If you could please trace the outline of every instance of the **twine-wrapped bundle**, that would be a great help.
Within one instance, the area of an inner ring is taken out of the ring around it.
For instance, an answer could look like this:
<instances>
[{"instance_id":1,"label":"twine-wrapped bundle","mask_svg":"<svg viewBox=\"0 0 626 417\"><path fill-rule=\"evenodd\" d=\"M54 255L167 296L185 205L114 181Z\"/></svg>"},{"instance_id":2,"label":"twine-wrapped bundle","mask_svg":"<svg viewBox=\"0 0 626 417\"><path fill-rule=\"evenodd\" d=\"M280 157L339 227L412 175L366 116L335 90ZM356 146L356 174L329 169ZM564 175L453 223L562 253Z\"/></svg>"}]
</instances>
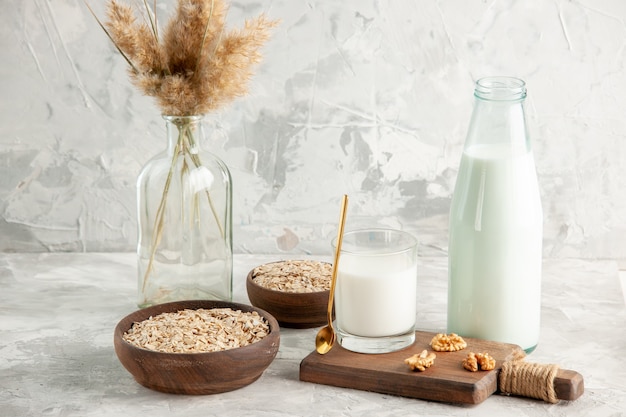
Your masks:
<instances>
[{"instance_id":1,"label":"twine-wrapped bundle","mask_svg":"<svg viewBox=\"0 0 626 417\"><path fill-rule=\"evenodd\" d=\"M550 403L556 403L559 401L554 388L554 380L559 369L559 365L531 363L521 360L503 362L499 377L499 387L502 394L508 394L540 399Z\"/></svg>"}]
</instances>

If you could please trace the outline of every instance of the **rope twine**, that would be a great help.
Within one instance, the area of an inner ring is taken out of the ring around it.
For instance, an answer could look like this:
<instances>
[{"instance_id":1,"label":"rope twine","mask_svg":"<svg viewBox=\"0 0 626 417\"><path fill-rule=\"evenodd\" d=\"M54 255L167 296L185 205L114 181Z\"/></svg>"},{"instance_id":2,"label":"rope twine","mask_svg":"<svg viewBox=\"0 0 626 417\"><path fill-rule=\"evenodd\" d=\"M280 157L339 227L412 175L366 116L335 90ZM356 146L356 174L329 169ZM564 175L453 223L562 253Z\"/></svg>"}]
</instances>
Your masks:
<instances>
[{"instance_id":1,"label":"rope twine","mask_svg":"<svg viewBox=\"0 0 626 417\"><path fill-rule=\"evenodd\" d=\"M554 380L559 369L559 365L530 363L522 360L514 360L512 361L504 362L499 376L499 385L500 391L504 394L511 394L543 400L550 403L557 403L558 401L554 387Z\"/></svg>"}]
</instances>

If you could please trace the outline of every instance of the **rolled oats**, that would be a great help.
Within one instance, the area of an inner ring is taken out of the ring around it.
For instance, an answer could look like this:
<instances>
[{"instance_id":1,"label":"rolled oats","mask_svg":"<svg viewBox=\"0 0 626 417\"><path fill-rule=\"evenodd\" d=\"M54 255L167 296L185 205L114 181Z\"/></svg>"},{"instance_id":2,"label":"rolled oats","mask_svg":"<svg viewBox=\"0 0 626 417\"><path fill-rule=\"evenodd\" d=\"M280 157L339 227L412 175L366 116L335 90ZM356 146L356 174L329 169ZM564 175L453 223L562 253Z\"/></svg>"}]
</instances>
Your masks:
<instances>
[{"instance_id":1,"label":"rolled oats","mask_svg":"<svg viewBox=\"0 0 626 417\"><path fill-rule=\"evenodd\" d=\"M128 331L124 333L123 339L138 347L159 352L174 353L196 353L221 351L244 346L257 342L269 334L269 324L256 312L244 312L227 308L216 308L214 309L187 309L174 312L162 313L139 322L135 322Z\"/></svg>"},{"instance_id":2,"label":"rolled oats","mask_svg":"<svg viewBox=\"0 0 626 417\"><path fill-rule=\"evenodd\" d=\"M324 262L307 260L287 260L265 264L257 267L253 271L252 277L257 284L265 288L278 291L298 293L304 293L324 291L329 290L332 272L332 264Z\"/></svg>"}]
</instances>

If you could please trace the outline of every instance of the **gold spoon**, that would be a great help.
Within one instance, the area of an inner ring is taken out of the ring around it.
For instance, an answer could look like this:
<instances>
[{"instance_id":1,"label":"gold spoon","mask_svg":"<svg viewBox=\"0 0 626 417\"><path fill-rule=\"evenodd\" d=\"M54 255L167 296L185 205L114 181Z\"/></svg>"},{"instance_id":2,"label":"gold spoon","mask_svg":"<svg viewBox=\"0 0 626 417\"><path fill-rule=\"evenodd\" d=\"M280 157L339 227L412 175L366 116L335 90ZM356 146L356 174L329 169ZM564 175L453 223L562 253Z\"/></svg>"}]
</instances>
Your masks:
<instances>
[{"instance_id":1,"label":"gold spoon","mask_svg":"<svg viewBox=\"0 0 626 417\"><path fill-rule=\"evenodd\" d=\"M325 354L330 351L336 339L336 334L333 325L332 315L334 295L337 275L337 270L341 248L345 223L345 217L347 209L348 196L344 194L342 201L341 212L340 217L338 234L333 266L332 271L331 284L329 294L327 313L327 317L328 325L320 329L317 334L315 342L316 346L316 351L320 354Z\"/></svg>"}]
</instances>

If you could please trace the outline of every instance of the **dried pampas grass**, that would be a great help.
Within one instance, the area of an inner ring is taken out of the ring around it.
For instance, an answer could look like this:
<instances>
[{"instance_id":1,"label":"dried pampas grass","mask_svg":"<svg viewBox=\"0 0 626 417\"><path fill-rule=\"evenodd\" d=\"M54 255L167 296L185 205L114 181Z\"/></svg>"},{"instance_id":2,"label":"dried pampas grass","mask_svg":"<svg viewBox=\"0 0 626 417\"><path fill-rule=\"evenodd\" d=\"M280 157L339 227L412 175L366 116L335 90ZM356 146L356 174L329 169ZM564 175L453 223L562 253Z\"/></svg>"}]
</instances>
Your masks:
<instances>
[{"instance_id":1,"label":"dried pampas grass","mask_svg":"<svg viewBox=\"0 0 626 417\"><path fill-rule=\"evenodd\" d=\"M128 62L131 80L144 94L155 97L164 115L185 116L203 114L216 110L235 98L246 94L248 81L253 74L253 68L261 59L260 49L269 38L271 29L276 26L277 21L268 19L264 14L245 22L243 28L226 31L225 24L227 6L223 0L178 0L176 11L161 35L155 7L150 7L147 0L143 0L145 12L139 20L133 8L116 0L109 0L105 22L100 24L120 52Z\"/></svg>"}]
</instances>

